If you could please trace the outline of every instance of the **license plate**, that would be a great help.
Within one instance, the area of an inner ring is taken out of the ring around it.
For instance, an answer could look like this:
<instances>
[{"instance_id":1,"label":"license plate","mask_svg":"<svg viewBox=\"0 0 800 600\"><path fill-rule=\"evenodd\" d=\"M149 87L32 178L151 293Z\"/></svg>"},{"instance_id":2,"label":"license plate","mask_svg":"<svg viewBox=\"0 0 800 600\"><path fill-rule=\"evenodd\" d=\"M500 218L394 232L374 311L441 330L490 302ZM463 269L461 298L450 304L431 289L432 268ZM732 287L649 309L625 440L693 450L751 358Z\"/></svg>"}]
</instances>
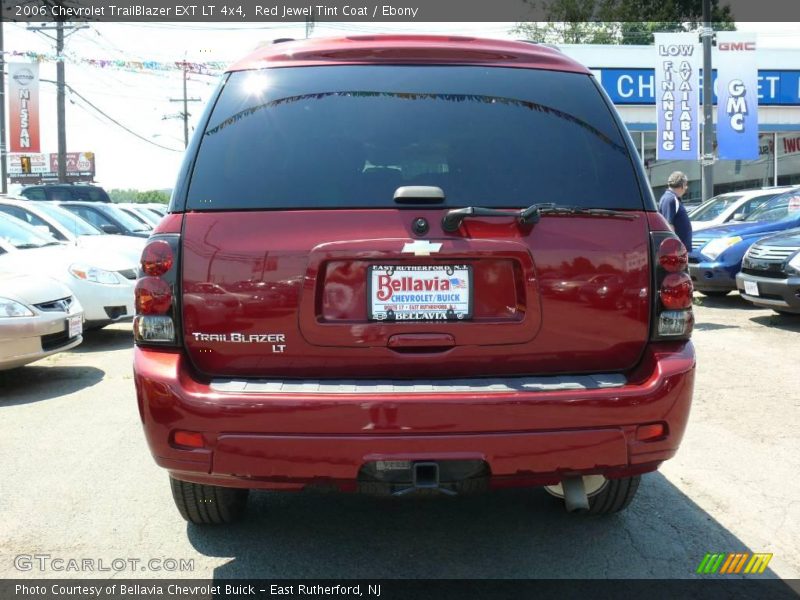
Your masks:
<instances>
[{"instance_id":1,"label":"license plate","mask_svg":"<svg viewBox=\"0 0 800 600\"><path fill-rule=\"evenodd\" d=\"M472 315L472 268L467 265L375 265L368 268L368 319L379 321L455 321L469 319Z\"/></svg>"},{"instance_id":2,"label":"license plate","mask_svg":"<svg viewBox=\"0 0 800 600\"><path fill-rule=\"evenodd\" d=\"M71 338L76 337L82 333L82 319L81 315L72 316L67 318L69 336L67 337Z\"/></svg>"},{"instance_id":3,"label":"license plate","mask_svg":"<svg viewBox=\"0 0 800 600\"><path fill-rule=\"evenodd\" d=\"M753 296L759 296L758 286L757 282L749 281L744 281L745 294Z\"/></svg>"}]
</instances>

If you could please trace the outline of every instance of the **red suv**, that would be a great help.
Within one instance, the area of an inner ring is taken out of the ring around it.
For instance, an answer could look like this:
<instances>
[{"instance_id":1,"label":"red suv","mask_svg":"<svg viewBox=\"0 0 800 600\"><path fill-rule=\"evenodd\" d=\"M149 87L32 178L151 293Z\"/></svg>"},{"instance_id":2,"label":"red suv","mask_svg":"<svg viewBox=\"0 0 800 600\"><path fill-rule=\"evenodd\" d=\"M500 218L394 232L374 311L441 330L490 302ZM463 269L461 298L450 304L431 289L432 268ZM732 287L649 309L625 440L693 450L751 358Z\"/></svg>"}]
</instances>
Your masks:
<instances>
[{"instance_id":1,"label":"red suv","mask_svg":"<svg viewBox=\"0 0 800 600\"><path fill-rule=\"evenodd\" d=\"M571 510L611 514L630 504L642 474L654 470L677 451L687 421L694 383L692 294L686 251L658 213L636 150L615 110L589 71L556 51L536 44L455 37L366 36L273 44L232 66L208 107L188 152L167 215L145 247L136 289L135 378L140 415L154 460L169 471L174 499L183 517L194 523L227 523L243 513L249 489L296 490L322 488L383 494L456 493L511 486L544 486Z\"/></svg>"}]
</instances>

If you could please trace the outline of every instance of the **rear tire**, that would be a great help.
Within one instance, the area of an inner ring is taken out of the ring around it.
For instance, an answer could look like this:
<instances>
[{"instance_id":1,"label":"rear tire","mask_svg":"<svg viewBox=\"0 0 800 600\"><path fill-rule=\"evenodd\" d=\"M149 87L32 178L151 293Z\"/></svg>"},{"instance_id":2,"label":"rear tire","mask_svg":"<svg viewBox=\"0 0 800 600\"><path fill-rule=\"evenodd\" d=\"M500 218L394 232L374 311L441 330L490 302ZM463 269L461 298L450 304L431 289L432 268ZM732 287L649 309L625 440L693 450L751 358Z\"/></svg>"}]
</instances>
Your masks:
<instances>
[{"instance_id":1,"label":"rear tire","mask_svg":"<svg viewBox=\"0 0 800 600\"><path fill-rule=\"evenodd\" d=\"M731 291L721 290L723 291L717 290L712 291L700 291L701 294L708 297L724 297L728 295Z\"/></svg>"},{"instance_id":2,"label":"rear tire","mask_svg":"<svg viewBox=\"0 0 800 600\"><path fill-rule=\"evenodd\" d=\"M187 521L197 525L222 524L232 523L240 518L245 513L249 490L191 483L178 480L170 477L170 483L174 502L182 517Z\"/></svg>"},{"instance_id":3,"label":"rear tire","mask_svg":"<svg viewBox=\"0 0 800 600\"><path fill-rule=\"evenodd\" d=\"M589 510L587 514L594 515L605 515L619 512L626 508L632 501L638 489L640 481L640 476L628 477L630 478L614 479L608 480L605 486L596 494L589 498Z\"/></svg>"}]
</instances>

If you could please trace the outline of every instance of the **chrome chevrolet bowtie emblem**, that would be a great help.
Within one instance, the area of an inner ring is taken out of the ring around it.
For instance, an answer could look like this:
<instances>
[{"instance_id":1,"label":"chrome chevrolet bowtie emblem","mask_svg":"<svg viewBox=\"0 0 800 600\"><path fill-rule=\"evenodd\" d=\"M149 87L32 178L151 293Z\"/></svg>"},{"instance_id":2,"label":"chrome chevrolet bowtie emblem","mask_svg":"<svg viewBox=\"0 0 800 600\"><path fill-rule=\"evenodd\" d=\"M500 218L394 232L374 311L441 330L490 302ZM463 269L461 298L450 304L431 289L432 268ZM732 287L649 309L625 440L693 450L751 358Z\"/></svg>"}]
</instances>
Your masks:
<instances>
[{"instance_id":1,"label":"chrome chevrolet bowtie emblem","mask_svg":"<svg viewBox=\"0 0 800 600\"><path fill-rule=\"evenodd\" d=\"M431 253L435 253L439 251L442 245L441 243L432 243L425 240L417 240L413 242L406 242L402 250L402 253L412 253L416 256L430 256Z\"/></svg>"}]
</instances>

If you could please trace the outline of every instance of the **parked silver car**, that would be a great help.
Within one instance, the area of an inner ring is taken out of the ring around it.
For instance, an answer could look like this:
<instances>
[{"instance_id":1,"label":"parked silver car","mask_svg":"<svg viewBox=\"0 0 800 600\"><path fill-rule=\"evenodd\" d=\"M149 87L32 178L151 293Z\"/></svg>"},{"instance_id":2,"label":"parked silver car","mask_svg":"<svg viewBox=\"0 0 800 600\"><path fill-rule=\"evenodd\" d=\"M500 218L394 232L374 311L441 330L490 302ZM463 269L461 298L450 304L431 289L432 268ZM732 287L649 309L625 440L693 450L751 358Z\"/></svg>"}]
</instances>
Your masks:
<instances>
[{"instance_id":1,"label":"parked silver car","mask_svg":"<svg viewBox=\"0 0 800 600\"><path fill-rule=\"evenodd\" d=\"M765 237L753 244L744 256L741 270L736 277L736 284L742 298L758 307L771 308L778 313L789 315L800 315L800 227Z\"/></svg>"},{"instance_id":2,"label":"parked silver car","mask_svg":"<svg viewBox=\"0 0 800 600\"><path fill-rule=\"evenodd\" d=\"M0 272L0 371L22 366L59 352L73 348L82 342L83 310L79 302L64 284L48 277Z\"/></svg>"}]
</instances>

